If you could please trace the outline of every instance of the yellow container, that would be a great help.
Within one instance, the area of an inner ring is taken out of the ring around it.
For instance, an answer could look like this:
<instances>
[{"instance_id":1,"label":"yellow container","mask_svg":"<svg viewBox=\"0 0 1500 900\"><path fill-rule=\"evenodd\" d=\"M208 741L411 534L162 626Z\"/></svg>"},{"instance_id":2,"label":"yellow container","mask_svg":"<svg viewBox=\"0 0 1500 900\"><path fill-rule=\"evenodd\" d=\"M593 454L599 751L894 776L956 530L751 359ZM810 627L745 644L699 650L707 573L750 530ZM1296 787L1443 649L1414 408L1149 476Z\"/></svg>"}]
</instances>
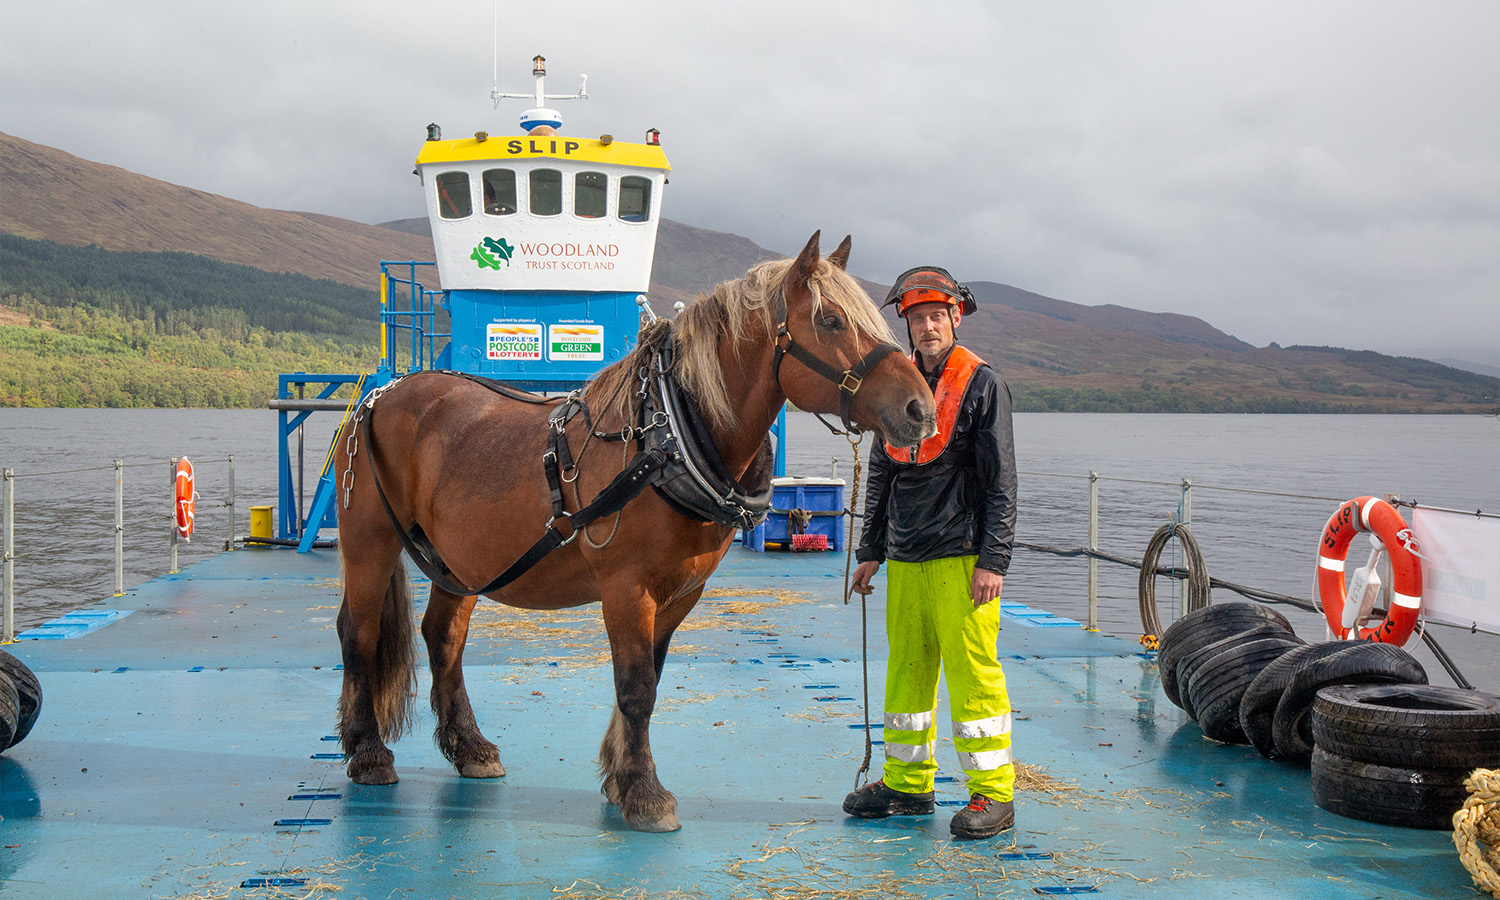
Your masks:
<instances>
[{"instance_id":1,"label":"yellow container","mask_svg":"<svg viewBox=\"0 0 1500 900\"><path fill-rule=\"evenodd\" d=\"M268 505L250 506L250 537L255 538L273 538L273 519L272 512L275 507Z\"/></svg>"}]
</instances>

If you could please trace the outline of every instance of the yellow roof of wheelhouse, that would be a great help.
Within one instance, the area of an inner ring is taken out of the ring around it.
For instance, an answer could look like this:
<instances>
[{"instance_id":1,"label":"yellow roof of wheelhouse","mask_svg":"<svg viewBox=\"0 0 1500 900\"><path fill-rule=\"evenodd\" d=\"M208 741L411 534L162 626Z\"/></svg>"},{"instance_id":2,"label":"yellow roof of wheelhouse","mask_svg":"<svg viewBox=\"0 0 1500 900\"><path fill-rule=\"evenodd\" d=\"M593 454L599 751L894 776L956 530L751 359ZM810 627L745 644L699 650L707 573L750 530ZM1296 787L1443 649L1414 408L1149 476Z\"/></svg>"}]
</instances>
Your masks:
<instances>
[{"instance_id":1,"label":"yellow roof of wheelhouse","mask_svg":"<svg viewBox=\"0 0 1500 900\"><path fill-rule=\"evenodd\" d=\"M670 165L660 145L639 144L553 135L514 135L510 136L490 136L483 140L473 137L454 140L425 141L416 160L416 165L512 159L532 159L547 158L642 168L670 170Z\"/></svg>"}]
</instances>

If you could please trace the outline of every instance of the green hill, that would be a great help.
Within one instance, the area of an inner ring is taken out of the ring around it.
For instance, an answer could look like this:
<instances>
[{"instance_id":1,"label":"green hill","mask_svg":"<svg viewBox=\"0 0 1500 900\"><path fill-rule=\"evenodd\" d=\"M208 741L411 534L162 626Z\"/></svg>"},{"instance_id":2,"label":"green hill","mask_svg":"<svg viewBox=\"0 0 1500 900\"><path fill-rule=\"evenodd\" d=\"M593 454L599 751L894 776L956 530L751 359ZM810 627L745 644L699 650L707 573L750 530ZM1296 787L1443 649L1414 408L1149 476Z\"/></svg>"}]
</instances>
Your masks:
<instances>
[{"instance_id":1,"label":"green hill","mask_svg":"<svg viewBox=\"0 0 1500 900\"><path fill-rule=\"evenodd\" d=\"M294 371L367 372L376 364L377 302L373 291L299 275L275 274L179 252L150 253L120 252L0 235L0 406L261 407L275 394L277 373Z\"/></svg>"},{"instance_id":2,"label":"green hill","mask_svg":"<svg viewBox=\"0 0 1500 900\"><path fill-rule=\"evenodd\" d=\"M260 406L273 395L278 372L361 372L374 368L378 304L373 289L380 260L433 259L426 219L369 225L322 215L266 209L149 178L0 133L0 405ZM1018 411L1493 413L1500 405L1500 379L1422 360L1338 348L1251 346L1195 317L1071 303L994 282L972 281L981 309L963 322L961 339L999 370L1012 387ZM650 294L660 313L776 254L741 237L664 220L660 226ZM886 287L865 282L872 297L883 297Z\"/></svg>"},{"instance_id":3,"label":"green hill","mask_svg":"<svg viewBox=\"0 0 1500 900\"><path fill-rule=\"evenodd\" d=\"M78 247L0 233L0 296L7 299L27 294L47 308L86 307L152 323L157 329L213 327L237 335L254 328L365 342L373 340L378 331L378 300L376 291L296 274L278 274L182 252L116 252L94 246Z\"/></svg>"}]
</instances>

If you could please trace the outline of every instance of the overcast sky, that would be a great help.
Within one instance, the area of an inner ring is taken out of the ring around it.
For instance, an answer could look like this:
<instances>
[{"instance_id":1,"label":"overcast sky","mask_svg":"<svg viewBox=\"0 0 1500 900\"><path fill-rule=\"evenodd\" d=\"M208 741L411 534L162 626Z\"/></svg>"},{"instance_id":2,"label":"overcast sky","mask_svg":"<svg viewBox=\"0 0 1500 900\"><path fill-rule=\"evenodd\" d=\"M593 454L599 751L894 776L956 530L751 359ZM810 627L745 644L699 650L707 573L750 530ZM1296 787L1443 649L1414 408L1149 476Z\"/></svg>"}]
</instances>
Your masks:
<instances>
[{"instance_id":1,"label":"overcast sky","mask_svg":"<svg viewBox=\"0 0 1500 900\"><path fill-rule=\"evenodd\" d=\"M882 283L919 262L946 266L961 280L993 280L1069 301L1195 315L1245 340L1454 354L1500 366L1500 2L1470 2L936 2L769 0L734 3L580 1L500 3L500 90L530 91L529 57L548 57L548 92L573 91L586 72L591 100L558 103L566 133L638 141L655 126L673 166L663 214L692 225L739 234L776 251L795 252L815 228L832 241L854 234L853 271ZM0 0L0 130L96 161L267 207L319 212L371 223L426 214L411 166L430 121L450 136L515 133L521 100L492 109L495 0L265 0L235 4L206 0Z\"/></svg>"}]
</instances>

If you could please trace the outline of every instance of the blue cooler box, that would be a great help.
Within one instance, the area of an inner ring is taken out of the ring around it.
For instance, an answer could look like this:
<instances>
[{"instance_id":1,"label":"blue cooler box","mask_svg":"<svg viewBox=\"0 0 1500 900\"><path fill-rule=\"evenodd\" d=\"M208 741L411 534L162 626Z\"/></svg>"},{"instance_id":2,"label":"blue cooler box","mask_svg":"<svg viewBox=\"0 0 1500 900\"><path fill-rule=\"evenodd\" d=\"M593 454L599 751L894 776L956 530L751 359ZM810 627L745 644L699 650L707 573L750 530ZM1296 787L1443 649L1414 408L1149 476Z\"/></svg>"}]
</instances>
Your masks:
<instances>
[{"instance_id":1,"label":"blue cooler box","mask_svg":"<svg viewBox=\"0 0 1500 900\"><path fill-rule=\"evenodd\" d=\"M771 511L765 521L751 530L742 533L741 541L744 547L763 553L766 543L781 543L785 549L791 549L791 536L794 532L789 521L790 510L801 509L814 513L803 533L827 535L831 550L843 550L847 525L845 521L844 480L836 478L800 477L780 477L772 479L773 495Z\"/></svg>"}]
</instances>

